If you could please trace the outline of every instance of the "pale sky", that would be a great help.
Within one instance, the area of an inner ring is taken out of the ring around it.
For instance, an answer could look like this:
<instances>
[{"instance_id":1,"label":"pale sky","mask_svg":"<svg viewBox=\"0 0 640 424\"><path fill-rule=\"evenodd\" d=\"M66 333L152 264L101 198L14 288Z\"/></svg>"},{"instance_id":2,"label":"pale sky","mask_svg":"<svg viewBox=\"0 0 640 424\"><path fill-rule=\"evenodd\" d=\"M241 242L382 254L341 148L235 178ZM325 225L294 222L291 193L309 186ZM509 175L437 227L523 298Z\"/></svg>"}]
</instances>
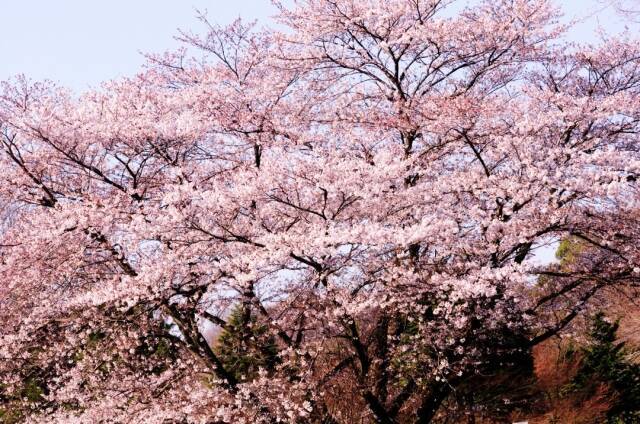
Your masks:
<instances>
[{"instance_id":1,"label":"pale sky","mask_svg":"<svg viewBox=\"0 0 640 424\"><path fill-rule=\"evenodd\" d=\"M259 19L266 23L275 12L269 0L17 0L0 0L0 81L18 73L23 73L34 79L50 79L72 88L81 90L105 80L135 73L144 61L140 52L161 52L179 45L173 38L177 33L177 28L197 30L204 27L195 19L196 9L207 10L211 21L222 23L229 23L239 16L248 20Z\"/></svg>"},{"instance_id":2,"label":"pale sky","mask_svg":"<svg viewBox=\"0 0 640 424\"><path fill-rule=\"evenodd\" d=\"M179 28L197 30L201 27L195 19L195 9L206 10L211 21L226 24L239 16L248 20L256 19L267 25L275 11L269 0L18 0L0 0L0 81L22 72L35 80L50 79L77 90L84 90L105 80L132 74L139 70L144 60L140 52L159 52L174 48L178 45L173 38ZM576 40L596 40L595 29L599 25L609 32L621 31L625 24L611 9L602 11L579 26L570 36ZM598 0L556 0L564 9L568 18L587 16L599 8Z\"/></svg>"}]
</instances>

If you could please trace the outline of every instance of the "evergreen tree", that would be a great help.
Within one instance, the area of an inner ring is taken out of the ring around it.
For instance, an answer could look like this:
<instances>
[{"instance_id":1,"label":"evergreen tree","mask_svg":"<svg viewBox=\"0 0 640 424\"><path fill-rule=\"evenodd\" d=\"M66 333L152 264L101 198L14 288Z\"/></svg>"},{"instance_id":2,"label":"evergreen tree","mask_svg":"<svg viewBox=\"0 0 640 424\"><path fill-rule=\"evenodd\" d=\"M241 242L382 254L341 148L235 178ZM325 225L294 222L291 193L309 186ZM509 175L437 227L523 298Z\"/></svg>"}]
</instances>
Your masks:
<instances>
[{"instance_id":1,"label":"evergreen tree","mask_svg":"<svg viewBox=\"0 0 640 424\"><path fill-rule=\"evenodd\" d=\"M278 362L278 348L273 336L269 335L267 325L260 322L249 306L241 304L234 309L227 320L227 324L218 338L215 348L216 353L227 370L235 376L238 381L248 381L256 377L259 369L272 370Z\"/></svg>"},{"instance_id":2,"label":"evergreen tree","mask_svg":"<svg viewBox=\"0 0 640 424\"><path fill-rule=\"evenodd\" d=\"M631 363L626 359L627 353L624 342L616 342L616 335L619 325L617 321L613 323L606 320L604 315L601 311L594 316L591 330L589 335L591 342L588 346L582 349L583 359L581 366L571 385L572 390L583 390L587 395L592 393L600 382L607 383L614 392L614 403L608 414L610 423L640 423L640 365Z\"/></svg>"}]
</instances>

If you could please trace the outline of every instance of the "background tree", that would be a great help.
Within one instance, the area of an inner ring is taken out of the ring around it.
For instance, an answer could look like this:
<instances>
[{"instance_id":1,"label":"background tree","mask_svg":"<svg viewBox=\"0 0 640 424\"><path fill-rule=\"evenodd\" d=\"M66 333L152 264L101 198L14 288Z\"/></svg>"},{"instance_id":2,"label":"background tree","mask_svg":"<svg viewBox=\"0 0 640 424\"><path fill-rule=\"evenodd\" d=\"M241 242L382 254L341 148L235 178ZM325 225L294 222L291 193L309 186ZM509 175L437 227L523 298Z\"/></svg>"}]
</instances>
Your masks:
<instances>
[{"instance_id":1,"label":"background tree","mask_svg":"<svg viewBox=\"0 0 640 424\"><path fill-rule=\"evenodd\" d=\"M616 334L619 324L608 322L603 313L598 313L592 319L592 325L589 337L590 344L582 350L583 358L579 369L568 389L582 391L586 396L593 395L599 383L605 383L611 387L613 400L611 408L607 412L609 422L618 423L616 422L633 423L640 422L640 369L640 365L628 362L626 358L625 343L616 341Z\"/></svg>"},{"instance_id":2,"label":"background tree","mask_svg":"<svg viewBox=\"0 0 640 424\"><path fill-rule=\"evenodd\" d=\"M215 341L215 350L223 365L238 381L251 380L258 374L259 370L272 371L278 361L278 347L274 338L268 331L268 326L259 322L257 316L251 310L240 305L233 310L227 319L226 325Z\"/></svg>"}]
</instances>

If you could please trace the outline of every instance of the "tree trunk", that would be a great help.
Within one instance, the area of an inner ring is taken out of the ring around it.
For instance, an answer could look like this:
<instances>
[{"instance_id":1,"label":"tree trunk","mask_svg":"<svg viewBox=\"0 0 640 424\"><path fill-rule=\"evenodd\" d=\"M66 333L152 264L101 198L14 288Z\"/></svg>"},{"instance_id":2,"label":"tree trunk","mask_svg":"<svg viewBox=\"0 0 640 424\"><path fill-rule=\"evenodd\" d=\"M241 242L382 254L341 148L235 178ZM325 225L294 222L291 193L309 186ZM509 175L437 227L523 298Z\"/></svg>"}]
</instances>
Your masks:
<instances>
[{"instance_id":1,"label":"tree trunk","mask_svg":"<svg viewBox=\"0 0 640 424\"><path fill-rule=\"evenodd\" d=\"M417 412L416 424L429 424L435 416L441 405L451 392L451 386L446 383L439 383L434 388L430 395L424 398Z\"/></svg>"}]
</instances>

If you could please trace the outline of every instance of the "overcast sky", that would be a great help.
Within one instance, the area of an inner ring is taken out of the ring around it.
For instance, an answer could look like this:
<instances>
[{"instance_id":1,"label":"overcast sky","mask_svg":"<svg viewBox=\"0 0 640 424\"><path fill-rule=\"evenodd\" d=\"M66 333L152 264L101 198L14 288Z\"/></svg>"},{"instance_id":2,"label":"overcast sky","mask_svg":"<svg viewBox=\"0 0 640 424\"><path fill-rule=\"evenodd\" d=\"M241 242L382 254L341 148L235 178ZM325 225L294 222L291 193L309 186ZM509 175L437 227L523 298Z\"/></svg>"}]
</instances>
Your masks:
<instances>
[{"instance_id":1,"label":"overcast sky","mask_svg":"<svg viewBox=\"0 0 640 424\"><path fill-rule=\"evenodd\" d=\"M179 28L199 29L198 23L194 18L196 9L207 10L210 20L224 24L239 16L249 20L257 19L266 25L275 11L268 0L34 0L0 0L0 81L22 72L34 79L50 79L78 90L83 90L104 80L135 73L144 61L140 52L158 52L177 47L177 43L173 38ZM625 23L610 10L604 10L580 25L570 36L577 40L595 40L595 28L599 25L609 31L620 31ZM582 17L590 15L599 8L598 0L557 0L569 17Z\"/></svg>"}]
</instances>

